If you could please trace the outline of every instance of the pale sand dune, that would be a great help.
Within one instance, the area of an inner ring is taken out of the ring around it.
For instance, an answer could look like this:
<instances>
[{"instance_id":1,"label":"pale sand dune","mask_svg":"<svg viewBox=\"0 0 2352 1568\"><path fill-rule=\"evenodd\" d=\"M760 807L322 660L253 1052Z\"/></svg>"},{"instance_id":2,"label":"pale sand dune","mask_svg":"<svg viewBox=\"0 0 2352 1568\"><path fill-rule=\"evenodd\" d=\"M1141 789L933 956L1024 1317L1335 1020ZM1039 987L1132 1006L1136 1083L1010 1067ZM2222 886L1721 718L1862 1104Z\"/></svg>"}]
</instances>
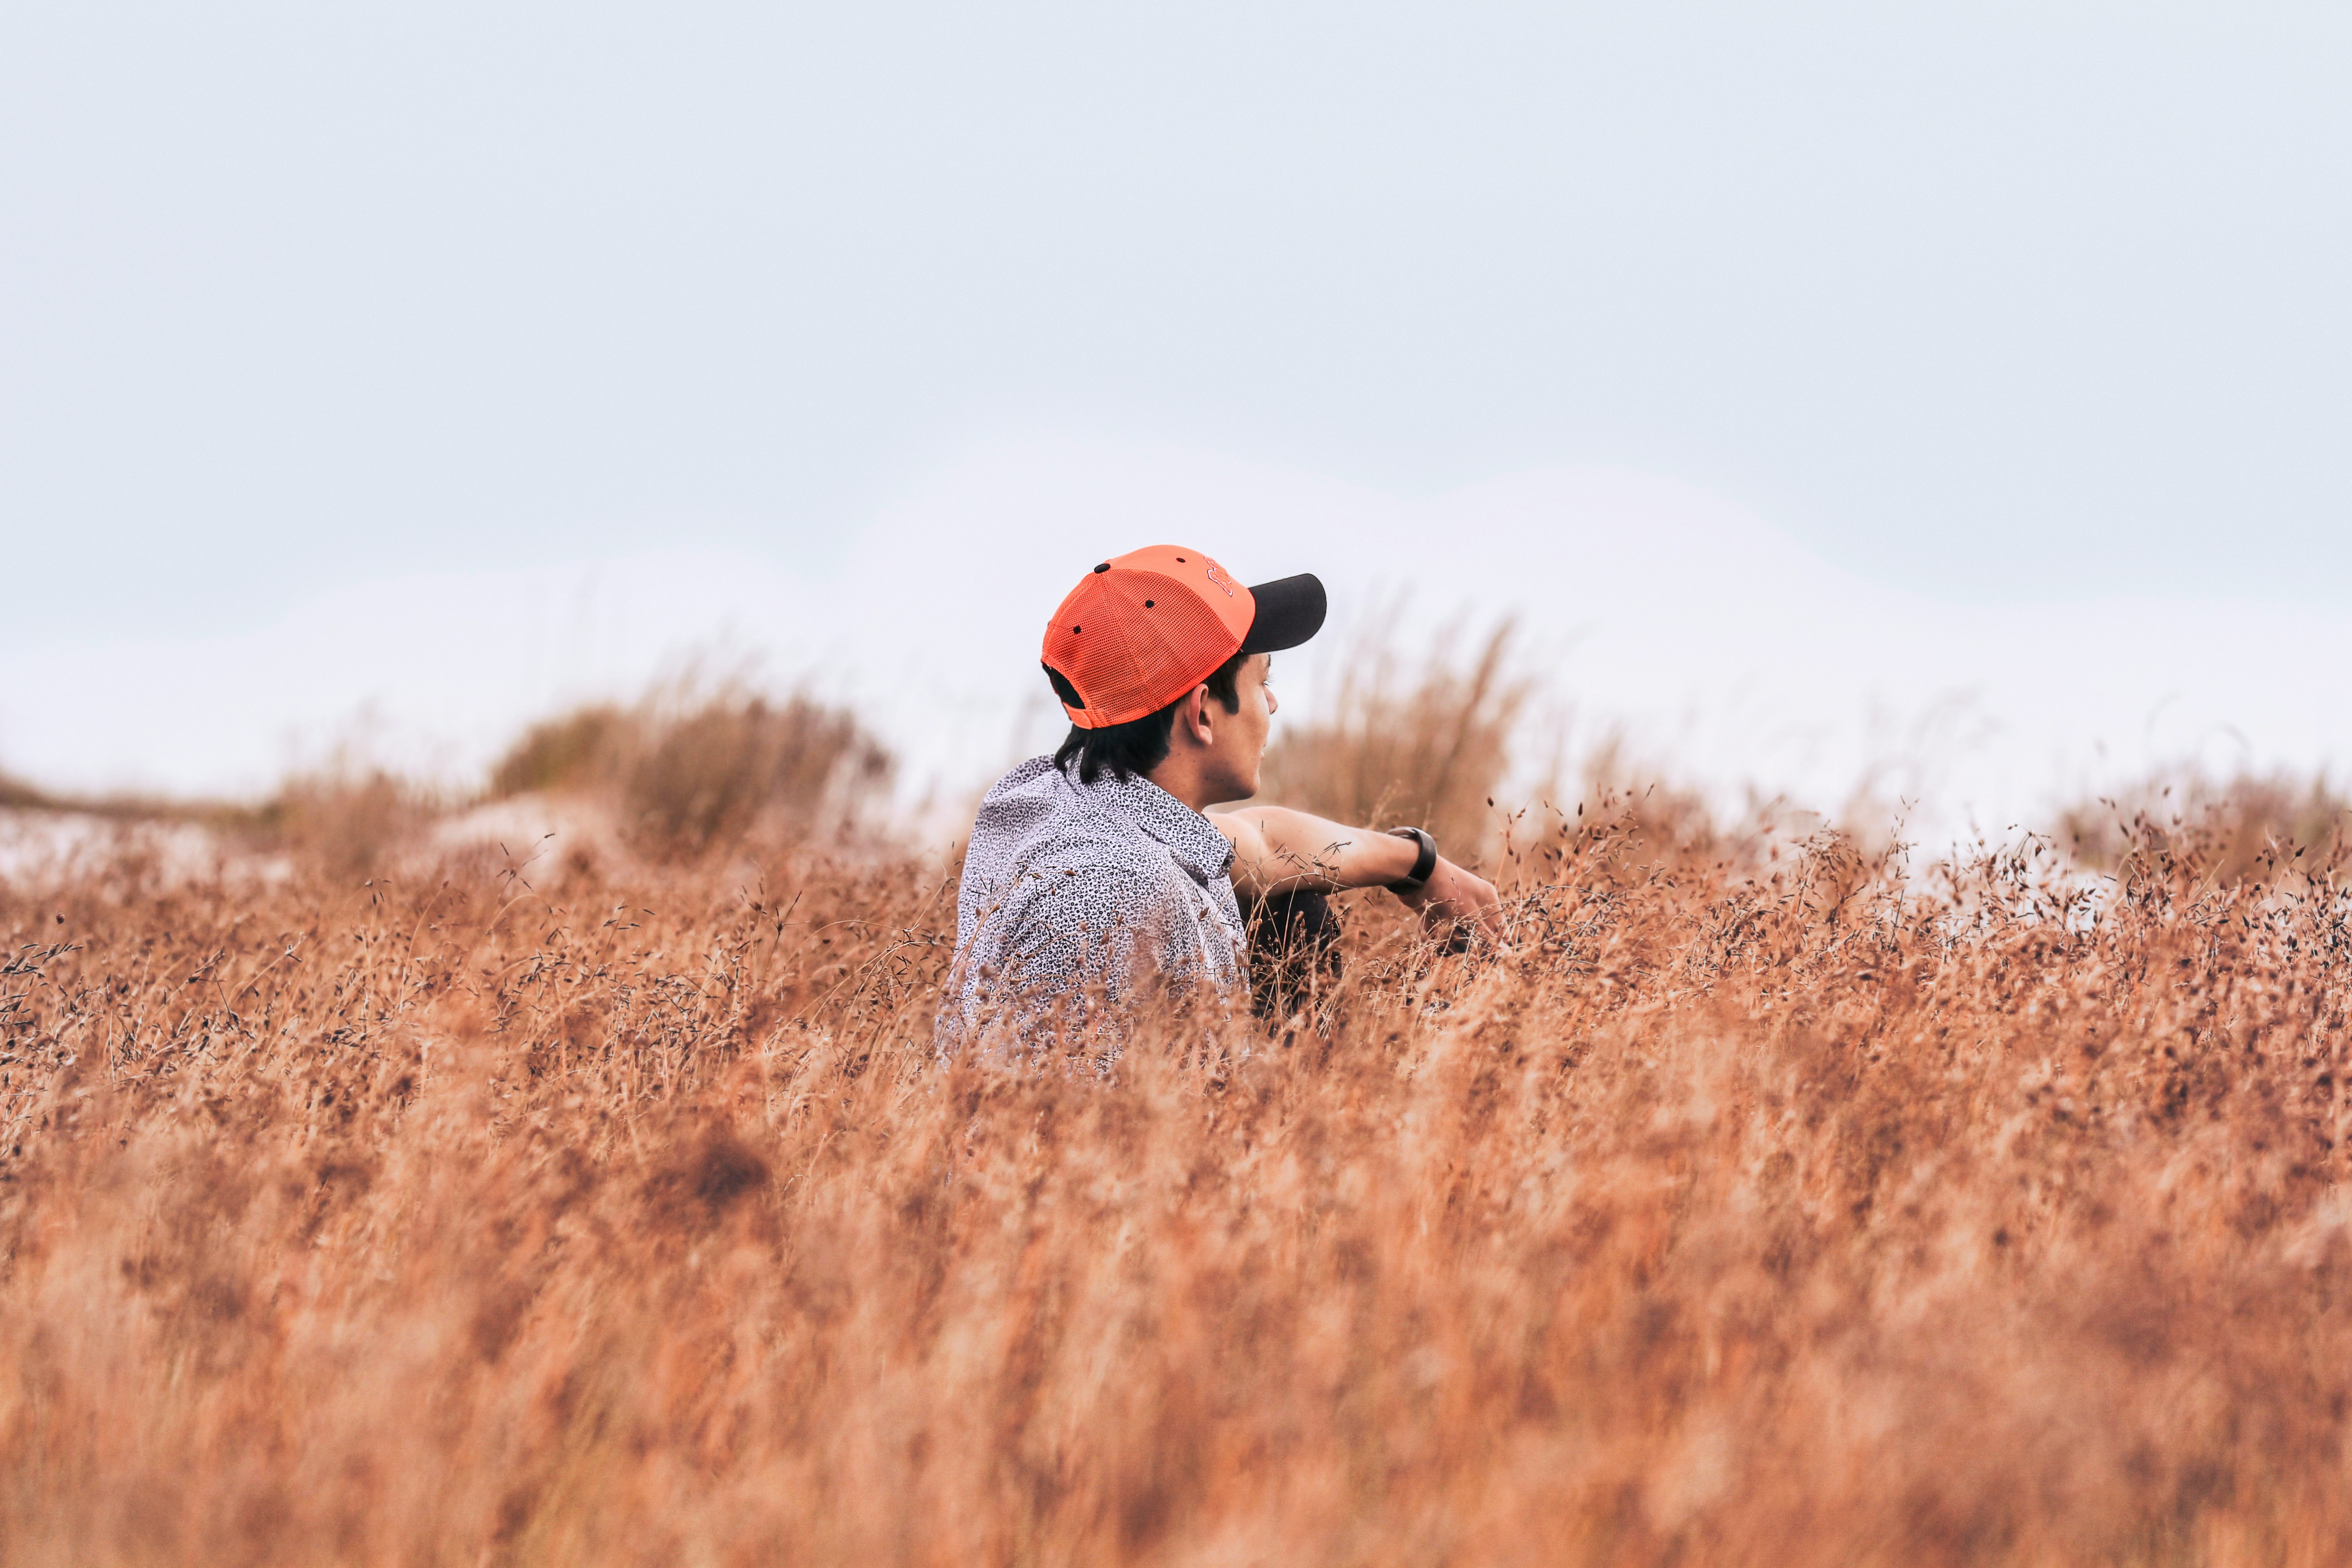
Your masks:
<instances>
[{"instance_id":1,"label":"pale sand dune","mask_svg":"<svg viewBox=\"0 0 2352 1568\"><path fill-rule=\"evenodd\" d=\"M142 868L164 884L179 883L210 874L233 861L243 874L275 879L285 875L283 858L246 855L201 825L185 822L122 819L75 811L0 809L0 880L23 888L74 882L99 869L118 876L125 867Z\"/></svg>"}]
</instances>

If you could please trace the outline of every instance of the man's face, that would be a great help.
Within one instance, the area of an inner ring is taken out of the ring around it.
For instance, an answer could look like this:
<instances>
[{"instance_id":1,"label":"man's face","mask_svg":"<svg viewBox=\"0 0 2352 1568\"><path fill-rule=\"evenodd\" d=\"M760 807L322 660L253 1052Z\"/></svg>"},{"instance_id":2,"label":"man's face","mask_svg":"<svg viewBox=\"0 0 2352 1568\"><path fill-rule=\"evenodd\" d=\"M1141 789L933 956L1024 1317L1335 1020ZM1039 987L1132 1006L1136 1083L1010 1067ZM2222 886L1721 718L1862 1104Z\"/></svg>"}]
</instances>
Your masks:
<instances>
[{"instance_id":1,"label":"man's face","mask_svg":"<svg viewBox=\"0 0 2352 1568\"><path fill-rule=\"evenodd\" d=\"M1213 698L1208 701L1208 716L1214 732L1203 781L1215 786L1214 804L1249 799L1257 793L1261 765L1270 733L1270 721L1278 705L1270 683L1271 655L1247 657L1236 673L1235 686L1240 710L1229 715Z\"/></svg>"}]
</instances>

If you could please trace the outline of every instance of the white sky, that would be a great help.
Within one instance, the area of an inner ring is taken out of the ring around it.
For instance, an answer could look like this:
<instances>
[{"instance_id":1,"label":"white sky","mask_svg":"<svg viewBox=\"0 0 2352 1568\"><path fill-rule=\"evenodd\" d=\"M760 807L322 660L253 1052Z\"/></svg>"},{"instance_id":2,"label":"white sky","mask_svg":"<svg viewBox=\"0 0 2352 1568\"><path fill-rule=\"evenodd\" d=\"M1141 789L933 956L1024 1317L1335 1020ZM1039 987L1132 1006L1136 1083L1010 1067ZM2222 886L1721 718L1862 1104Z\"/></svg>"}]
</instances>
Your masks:
<instances>
[{"instance_id":1,"label":"white sky","mask_svg":"<svg viewBox=\"0 0 2352 1568\"><path fill-rule=\"evenodd\" d=\"M940 771L992 766L1035 679L1027 633L1086 564L1161 536L1194 542L1252 577L1317 569L1354 599L1418 579L1417 605L1527 614L1563 696L1593 723L1623 720L1714 777L1757 776L1823 795L1926 721L1957 761L1920 782L1989 812L2166 754L2314 766L2343 756L2352 594L2352 14L2338 6L1106 6L123 5L80 0L0 15L0 764L57 784L251 789L366 706L408 753L460 773L548 702L641 681L667 653L727 630L783 673L819 667ZM850 612L855 586L887 581L904 626ZM982 567L1001 574L1002 617L961 587Z\"/></svg>"}]
</instances>

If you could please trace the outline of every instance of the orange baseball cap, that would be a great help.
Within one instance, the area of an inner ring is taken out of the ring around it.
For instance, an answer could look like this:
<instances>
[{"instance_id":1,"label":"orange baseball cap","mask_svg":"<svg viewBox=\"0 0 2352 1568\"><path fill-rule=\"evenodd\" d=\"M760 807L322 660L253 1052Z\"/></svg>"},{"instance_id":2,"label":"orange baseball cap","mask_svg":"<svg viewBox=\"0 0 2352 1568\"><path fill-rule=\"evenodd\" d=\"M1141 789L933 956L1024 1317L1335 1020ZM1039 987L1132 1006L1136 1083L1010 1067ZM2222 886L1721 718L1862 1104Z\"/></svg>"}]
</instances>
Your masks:
<instances>
[{"instance_id":1,"label":"orange baseball cap","mask_svg":"<svg viewBox=\"0 0 2352 1568\"><path fill-rule=\"evenodd\" d=\"M1251 587L1241 585L1211 557L1186 547L1158 544L1098 563L1060 604L1045 629L1042 662L1073 724L1082 729L1108 728L1155 713L1194 688L1238 652L1271 652L1299 646L1319 630L1327 612L1326 592L1317 576L1301 574Z\"/></svg>"}]
</instances>

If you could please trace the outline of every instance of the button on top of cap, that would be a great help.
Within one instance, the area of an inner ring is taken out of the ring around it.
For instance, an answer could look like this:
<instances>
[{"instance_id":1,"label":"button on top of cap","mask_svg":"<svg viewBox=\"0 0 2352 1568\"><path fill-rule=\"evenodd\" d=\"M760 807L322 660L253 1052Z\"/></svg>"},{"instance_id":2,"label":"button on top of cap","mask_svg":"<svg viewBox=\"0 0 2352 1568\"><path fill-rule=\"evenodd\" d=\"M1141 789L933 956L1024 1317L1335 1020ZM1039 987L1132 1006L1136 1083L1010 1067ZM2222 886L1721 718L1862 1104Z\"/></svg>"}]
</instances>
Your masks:
<instances>
[{"instance_id":1,"label":"button on top of cap","mask_svg":"<svg viewBox=\"0 0 2352 1568\"><path fill-rule=\"evenodd\" d=\"M1093 572L1097 574L1106 573L1110 569L1108 563L1103 563L1093 568Z\"/></svg>"}]
</instances>

